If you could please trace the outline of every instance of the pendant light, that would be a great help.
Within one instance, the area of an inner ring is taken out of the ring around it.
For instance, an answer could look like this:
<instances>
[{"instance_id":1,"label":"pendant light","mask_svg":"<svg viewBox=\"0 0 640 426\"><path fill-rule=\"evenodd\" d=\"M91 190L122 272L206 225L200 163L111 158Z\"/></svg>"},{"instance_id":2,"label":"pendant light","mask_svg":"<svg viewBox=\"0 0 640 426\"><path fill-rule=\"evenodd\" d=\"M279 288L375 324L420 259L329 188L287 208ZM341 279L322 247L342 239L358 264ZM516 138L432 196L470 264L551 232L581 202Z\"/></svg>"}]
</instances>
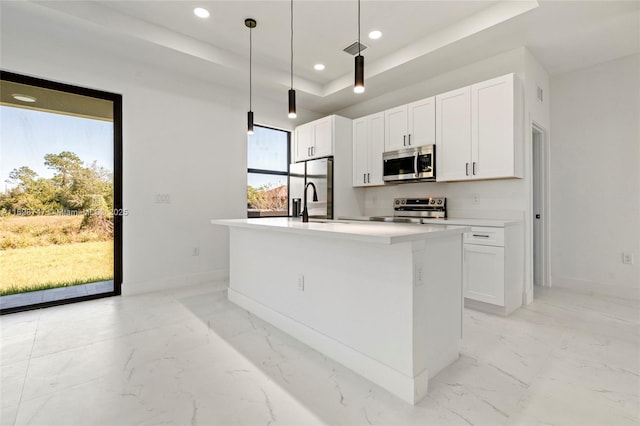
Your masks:
<instances>
[{"instance_id":1,"label":"pendant light","mask_svg":"<svg viewBox=\"0 0 640 426\"><path fill-rule=\"evenodd\" d=\"M290 16L291 22L290 52L291 60L291 87L288 92L288 117L293 119L297 117L296 108L295 91L293 87L293 57L294 53L293 36L294 31L293 26L293 0L291 0L291 12Z\"/></svg>"},{"instance_id":2,"label":"pendant light","mask_svg":"<svg viewBox=\"0 0 640 426\"><path fill-rule=\"evenodd\" d=\"M360 0L358 0L358 54L355 58L355 72L354 93L362 93L365 91L364 80L364 58L361 54L360 31Z\"/></svg>"},{"instance_id":3,"label":"pendant light","mask_svg":"<svg viewBox=\"0 0 640 426\"><path fill-rule=\"evenodd\" d=\"M254 124L252 106L252 29L257 26L257 22L253 19L249 18L250 19L245 19L245 25L249 28L250 36L250 45L249 68L249 103L250 107L247 116L247 121L248 123L247 128L247 132L250 136L254 134Z\"/></svg>"}]
</instances>

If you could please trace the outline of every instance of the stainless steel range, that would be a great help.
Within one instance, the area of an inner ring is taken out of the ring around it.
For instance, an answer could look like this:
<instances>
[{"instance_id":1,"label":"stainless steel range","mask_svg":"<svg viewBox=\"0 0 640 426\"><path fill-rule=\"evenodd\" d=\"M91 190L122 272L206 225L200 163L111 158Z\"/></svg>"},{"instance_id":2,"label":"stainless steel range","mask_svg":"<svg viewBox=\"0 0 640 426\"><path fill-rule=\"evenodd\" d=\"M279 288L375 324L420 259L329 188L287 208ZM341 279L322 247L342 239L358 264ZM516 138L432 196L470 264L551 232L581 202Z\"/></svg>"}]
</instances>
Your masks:
<instances>
[{"instance_id":1,"label":"stainless steel range","mask_svg":"<svg viewBox=\"0 0 640 426\"><path fill-rule=\"evenodd\" d=\"M394 216L385 216L371 217L370 220L375 221L409 223L421 223L423 219L446 219L447 215L446 202L446 197L432 197L428 198L398 198L394 199Z\"/></svg>"}]
</instances>

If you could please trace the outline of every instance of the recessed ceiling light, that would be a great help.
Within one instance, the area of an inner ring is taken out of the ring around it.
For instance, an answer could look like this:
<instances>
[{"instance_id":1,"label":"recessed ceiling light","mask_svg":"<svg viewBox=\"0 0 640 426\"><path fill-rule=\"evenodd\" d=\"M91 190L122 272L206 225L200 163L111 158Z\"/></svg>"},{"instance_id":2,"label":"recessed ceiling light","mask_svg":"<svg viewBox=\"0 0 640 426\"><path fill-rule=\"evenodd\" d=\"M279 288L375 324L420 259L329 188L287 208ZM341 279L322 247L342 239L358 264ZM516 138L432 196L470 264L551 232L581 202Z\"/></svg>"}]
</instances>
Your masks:
<instances>
[{"instance_id":1,"label":"recessed ceiling light","mask_svg":"<svg viewBox=\"0 0 640 426\"><path fill-rule=\"evenodd\" d=\"M197 17L202 18L208 18L210 15L209 11L206 9L198 7L193 10L193 12Z\"/></svg>"},{"instance_id":2,"label":"recessed ceiling light","mask_svg":"<svg viewBox=\"0 0 640 426\"><path fill-rule=\"evenodd\" d=\"M372 39L379 39L382 35L381 31L377 30L376 30L369 32L369 38Z\"/></svg>"},{"instance_id":3,"label":"recessed ceiling light","mask_svg":"<svg viewBox=\"0 0 640 426\"><path fill-rule=\"evenodd\" d=\"M314 69L320 71L325 69L325 65L320 63L314 65Z\"/></svg>"},{"instance_id":4,"label":"recessed ceiling light","mask_svg":"<svg viewBox=\"0 0 640 426\"><path fill-rule=\"evenodd\" d=\"M31 103L36 102L37 99L35 97L27 95L21 94L12 94L12 97L17 100L24 102L28 102Z\"/></svg>"}]
</instances>

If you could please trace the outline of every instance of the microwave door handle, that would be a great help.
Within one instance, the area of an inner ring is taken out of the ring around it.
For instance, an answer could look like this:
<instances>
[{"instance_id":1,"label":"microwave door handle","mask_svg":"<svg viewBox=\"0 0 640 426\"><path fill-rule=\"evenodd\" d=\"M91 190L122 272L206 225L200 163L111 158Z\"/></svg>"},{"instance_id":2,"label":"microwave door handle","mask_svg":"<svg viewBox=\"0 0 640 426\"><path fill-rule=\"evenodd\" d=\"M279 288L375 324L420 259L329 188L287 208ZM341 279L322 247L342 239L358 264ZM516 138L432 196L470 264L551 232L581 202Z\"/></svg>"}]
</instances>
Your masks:
<instances>
[{"instance_id":1,"label":"microwave door handle","mask_svg":"<svg viewBox=\"0 0 640 426\"><path fill-rule=\"evenodd\" d=\"M414 172L416 179L418 176L418 163L419 155L417 152L414 157Z\"/></svg>"}]
</instances>

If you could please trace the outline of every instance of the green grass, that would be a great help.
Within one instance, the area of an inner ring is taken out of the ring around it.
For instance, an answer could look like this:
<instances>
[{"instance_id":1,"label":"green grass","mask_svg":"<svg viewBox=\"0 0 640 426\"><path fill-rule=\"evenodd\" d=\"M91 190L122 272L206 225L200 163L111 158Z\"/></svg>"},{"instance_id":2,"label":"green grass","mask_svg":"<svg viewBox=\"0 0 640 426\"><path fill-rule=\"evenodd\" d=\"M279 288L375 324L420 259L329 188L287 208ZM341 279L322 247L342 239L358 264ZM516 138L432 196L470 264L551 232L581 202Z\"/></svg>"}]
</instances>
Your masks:
<instances>
[{"instance_id":1,"label":"green grass","mask_svg":"<svg viewBox=\"0 0 640 426\"><path fill-rule=\"evenodd\" d=\"M113 241L108 241L91 242L41 246L6 250L0 252L0 295L4 295L22 292L102 281L113 279Z\"/></svg>"}]
</instances>

